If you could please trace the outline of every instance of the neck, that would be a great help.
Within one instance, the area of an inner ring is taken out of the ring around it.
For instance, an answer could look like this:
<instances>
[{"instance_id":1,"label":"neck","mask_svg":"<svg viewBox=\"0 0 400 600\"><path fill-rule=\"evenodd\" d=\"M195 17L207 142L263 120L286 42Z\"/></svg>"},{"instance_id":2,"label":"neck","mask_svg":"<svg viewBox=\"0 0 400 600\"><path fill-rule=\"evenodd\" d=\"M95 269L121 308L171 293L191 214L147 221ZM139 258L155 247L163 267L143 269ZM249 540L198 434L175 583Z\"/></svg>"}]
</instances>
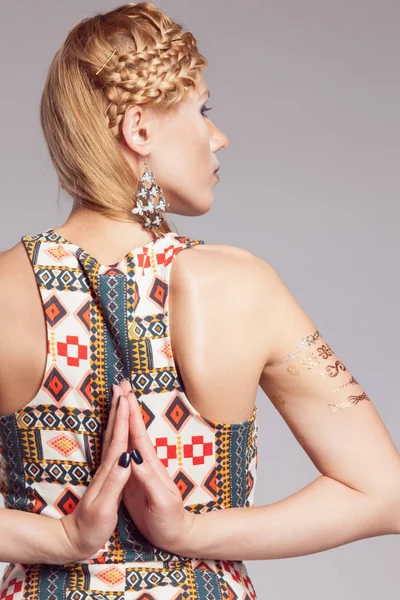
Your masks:
<instances>
[{"instance_id":1,"label":"neck","mask_svg":"<svg viewBox=\"0 0 400 600\"><path fill-rule=\"evenodd\" d=\"M54 229L69 241L85 249L91 254L97 257L104 264L113 264L134 247L139 247L146 244L157 236L151 229L145 229L141 223L133 221L125 222L113 220L97 212L82 208L72 211L65 223Z\"/></svg>"}]
</instances>

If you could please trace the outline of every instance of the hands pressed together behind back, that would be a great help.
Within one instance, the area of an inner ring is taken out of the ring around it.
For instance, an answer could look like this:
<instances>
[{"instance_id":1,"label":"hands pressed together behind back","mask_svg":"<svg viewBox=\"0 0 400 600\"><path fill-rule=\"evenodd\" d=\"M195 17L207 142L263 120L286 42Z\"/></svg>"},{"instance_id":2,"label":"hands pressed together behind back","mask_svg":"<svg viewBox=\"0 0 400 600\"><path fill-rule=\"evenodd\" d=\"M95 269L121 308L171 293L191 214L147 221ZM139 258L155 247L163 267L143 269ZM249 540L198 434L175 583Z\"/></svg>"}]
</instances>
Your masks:
<instances>
[{"instance_id":1,"label":"hands pressed together behind back","mask_svg":"<svg viewBox=\"0 0 400 600\"><path fill-rule=\"evenodd\" d=\"M72 560L79 560L90 557L105 545L117 526L119 505L122 500L136 526L151 544L170 552L176 552L190 535L196 516L184 509L182 497L178 488L159 459L147 432L139 405L127 379L119 385L114 385L108 422L103 438L101 463L83 496L74 511L60 520L70 544ZM132 458L134 451L139 460L138 465Z\"/></svg>"}]
</instances>

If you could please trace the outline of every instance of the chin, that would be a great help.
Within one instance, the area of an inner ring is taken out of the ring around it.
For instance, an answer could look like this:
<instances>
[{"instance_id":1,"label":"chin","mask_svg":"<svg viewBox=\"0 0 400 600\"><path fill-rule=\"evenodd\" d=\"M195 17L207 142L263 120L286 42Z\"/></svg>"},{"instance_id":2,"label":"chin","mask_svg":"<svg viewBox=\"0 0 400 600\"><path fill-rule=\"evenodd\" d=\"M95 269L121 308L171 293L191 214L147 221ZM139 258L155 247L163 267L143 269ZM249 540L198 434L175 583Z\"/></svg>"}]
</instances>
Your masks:
<instances>
[{"instance_id":1,"label":"chin","mask_svg":"<svg viewBox=\"0 0 400 600\"><path fill-rule=\"evenodd\" d=\"M193 210L192 215L199 216L206 214L212 207L213 205L214 200L213 191L211 191L211 192L204 195L201 202L200 203L193 206Z\"/></svg>"},{"instance_id":2,"label":"chin","mask_svg":"<svg viewBox=\"0 0 400 600\"><path fill-rule=\"evenodd\" d=\"M191 197L181 197L179 202L175 201L171 212L184 216L201 216L207 213L212 207L214 199L214 194L213 189L202 192L201 196Z\"/></svg>"}]
</instances>

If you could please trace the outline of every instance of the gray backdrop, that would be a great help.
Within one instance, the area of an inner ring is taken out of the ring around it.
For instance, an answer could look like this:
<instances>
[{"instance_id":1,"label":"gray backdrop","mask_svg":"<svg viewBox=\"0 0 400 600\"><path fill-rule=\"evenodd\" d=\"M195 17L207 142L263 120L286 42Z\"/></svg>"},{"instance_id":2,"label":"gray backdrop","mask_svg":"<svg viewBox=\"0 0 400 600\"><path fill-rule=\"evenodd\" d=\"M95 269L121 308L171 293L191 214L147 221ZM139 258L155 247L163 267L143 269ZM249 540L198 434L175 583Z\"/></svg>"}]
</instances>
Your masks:
<instances>
[{"instance_id":1,"label":"gray backdrop","mask_svg":"<svg viewBox=\"0 0 400 600\"><path fill-rule=\"evenodd\" d=\"M242 246L271 263L339 356L368 393L383 418L398 448L400 444L400 416L398 371L399 297L398 261L399 257L400 126L399 37L400 7L399 0L249 0L211 1L160 0L156 4L193 32L210 63L204 74L211 91L209 116L230 137L230 147L217 155L221 164L220 181L215 188L215 202L210 212L199 218L172 217L180 233L212 242ZM57 206L57 181L40 132L39 101L49 63L68 31L81 17L119 6L122 2L100 0L67 2L20 0L3 4L0 28L2 87L0 99L2 120L1 149L2 208L0 250L14 245L24 235L62 224L72 205L63 195ZM294 598L304 600L373 600L397 597L400 539L395 535L363 540L324 552L297 558L246 562L260 600ZM259 463L256 505L272 503L293 493L320 475L260 388L258 397L260 422Z\"/></svg>"}]
</instances>

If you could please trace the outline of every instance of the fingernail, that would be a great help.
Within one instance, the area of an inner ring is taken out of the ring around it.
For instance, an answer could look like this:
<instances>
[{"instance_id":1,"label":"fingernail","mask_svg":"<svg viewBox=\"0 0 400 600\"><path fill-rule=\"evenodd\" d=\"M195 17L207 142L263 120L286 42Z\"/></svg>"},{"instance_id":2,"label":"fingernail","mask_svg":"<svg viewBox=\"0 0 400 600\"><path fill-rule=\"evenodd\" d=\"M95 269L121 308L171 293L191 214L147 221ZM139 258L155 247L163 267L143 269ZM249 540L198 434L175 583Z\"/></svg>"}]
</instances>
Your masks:
<instances>
[{"instance_id":1,"label":"fingernail","mask_svg":"<svg viewBox=\"0 0 400 600\"><path fill-rule=\"evenodd\" d=\"M111 384L111 395L114 395L115 391L114 384Z\"/></svg>"},{"instance_id":2,"label":"fingernail","mask_svg":"<svg viewBox=\"0 0 400 600\"><path fill-rule=\"evenodd\" d=\"M135 463L137 464L141 464L143 463L143 459L139 450L136 449L131 452L131 456Z\"/></svg>"},{"instance_id":3,"label":"fingernail","mask_svg":"<svg viewBox=\"0 0 400 600\"><path fill-rule=\"evenodd\" d=\"M118 464L119 464L119 466L126 468L129 466L131 457L129 453L127 452L125 452L121 454Z\"/></svg>"}]
</instances>

